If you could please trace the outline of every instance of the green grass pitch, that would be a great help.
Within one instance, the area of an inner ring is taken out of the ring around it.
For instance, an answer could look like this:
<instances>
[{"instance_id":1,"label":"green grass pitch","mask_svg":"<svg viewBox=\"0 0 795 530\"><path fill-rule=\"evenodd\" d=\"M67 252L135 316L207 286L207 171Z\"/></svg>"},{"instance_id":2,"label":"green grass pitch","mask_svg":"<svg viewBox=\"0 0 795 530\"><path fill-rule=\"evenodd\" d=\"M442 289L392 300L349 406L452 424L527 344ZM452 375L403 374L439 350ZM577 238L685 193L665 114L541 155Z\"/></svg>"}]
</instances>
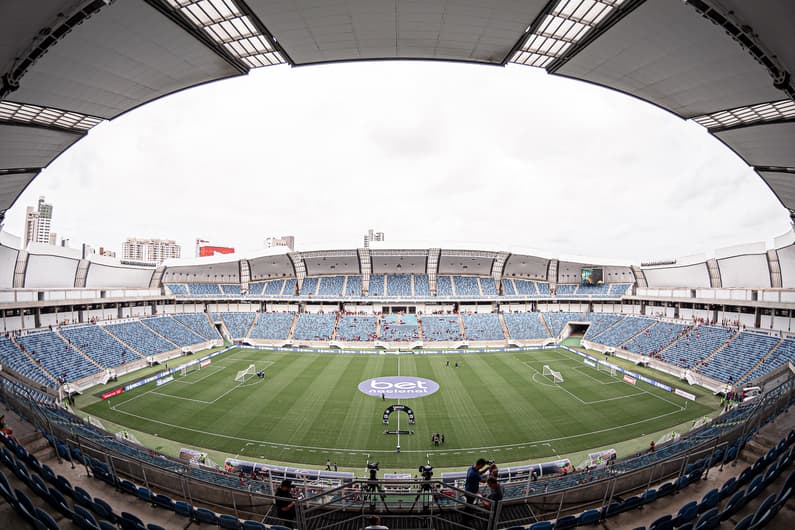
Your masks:
<instances>
[{"instance_id":1,"label":"green grass pitch","mask_svg":"<svg viewBox=\"0 0 795 530\"><path fill-rule=\"evenodd\" d=\"M503 463L548 457L613 444L662 430L709 413L715 406L690 401L639 382L635 386L585 365L579 357L562 349L465 355L324 354L235 349L213 359L212 364L159 387L152 383L84 409L89 414L192 447L213 449L234 455L321 466L328 458L342 466L363 467L367 456L390 468L411 469L424 462L428 454L434 467L468 466L476 456L492 457ZM432 395L401 401L415 410L416 424L410 427L404 413L393 413L389 428L396 428L399 414L402 429L412 428L416 434L400 436L401 454L395 451L397 436L384 434L383 414L385 407L398 402L365 395L356 386L371 377L412 375L437 381L441 389ZM234 382L236 373L252 364L266 372L265 380L253 377L240 384ZM555 384L541 373L544 364L561 373L564 383ZM431 444L433 432L445 433L445 444L436 448Z\"/></svg>"}]
</instances>

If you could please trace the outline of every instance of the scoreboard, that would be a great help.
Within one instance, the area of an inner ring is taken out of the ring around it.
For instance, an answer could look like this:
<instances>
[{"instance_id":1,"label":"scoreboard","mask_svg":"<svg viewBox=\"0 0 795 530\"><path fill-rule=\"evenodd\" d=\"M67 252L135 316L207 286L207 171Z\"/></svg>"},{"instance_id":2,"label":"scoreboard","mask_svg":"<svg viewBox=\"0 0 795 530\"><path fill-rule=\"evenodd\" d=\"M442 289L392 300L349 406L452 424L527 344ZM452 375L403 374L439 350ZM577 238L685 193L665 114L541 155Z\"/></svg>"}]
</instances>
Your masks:
<instances>
[{"instance_id":1,"label":"scoreboard","mask_svg":"<svg viewBox=\"0 0 795 530\"><path fill-rule=\"evenodd\" d=\"M589 285L598 285L603 283L603 269L599 268L581 268L581 283Z\"/></svg>"}]
</instances>

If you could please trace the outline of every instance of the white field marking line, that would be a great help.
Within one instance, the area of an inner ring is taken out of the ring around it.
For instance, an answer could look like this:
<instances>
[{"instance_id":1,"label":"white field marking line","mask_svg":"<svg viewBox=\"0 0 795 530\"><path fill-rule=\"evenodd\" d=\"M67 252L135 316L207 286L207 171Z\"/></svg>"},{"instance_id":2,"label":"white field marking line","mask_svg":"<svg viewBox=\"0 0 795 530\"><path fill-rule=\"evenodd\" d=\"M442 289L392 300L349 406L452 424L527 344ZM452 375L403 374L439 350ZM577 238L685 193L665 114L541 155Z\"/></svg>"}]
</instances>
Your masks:
<instances>
[{"instance_id":1,"label":"white field marking line","mask_svg":"<svg viewBox=\"0 0 795 530\"><path fill-rule=\"evenodd\" d=\"M223 366L219 366L215 365L217 366L207 367L202 370L206 371L211 368L215 369L212 372L198 379L190 381L182 381L183 378L175 379L176 382L180 382L184 384L195 384L200 382L218 373L227 368ZM182 377L189 377L189 375L185 375L187 376Z\"/></svg>"},{"instance_id":2,"label":"white field marking line","mask_svg":"<svg viewBox=\"0 0 795 530\"><path fill-rule=\"evenodd\" d=\"M132 398L120 404L120 405L111 407L114 411L123 412L117 408L143 395L151 393L157 395L169 398L179 399L204 404L213 404L215 403L233 391L240 388L257 384L262 381L255 381L252 383L240 383L225 392L213 400L211 401L200 400L196 399L159 392L157 391L157 387Z\"/></svg>"},{"instance_id":3,"label":"white field marking line","mask_svg":"<svg viewBox=\"0 0 795 530\"><path fill-rule=\"evenodd\" d=\"M684 406L651 392L641 387L636 385L636 386L641 392L639 393L646 393L679 409L680 412L686 409L686 402ZM565 355L561 351L560 355L572 359L569 355ZM638 395L637 393L632 395Z\"/></svg>"},{"instance_id":4,"label":"white field marking line","mask_svg":"<svg viewBox=\"0 0 795 530\"><path fill-rule=\"evenodd\" d=\"M576 371L580 374L594 381L599 384L604 385L610 385L620 383L624 382L621 380L612 379L611 381L604 381L592 376L589 372L589 370L583 371L578 367L574 367L572 370Z\"/></svg>"},{"instance_id":5,"label":"white field marking line","mask_svg":"<svg viewBox=\"0 0 795 530\"><path fill-rule=\"evenodd\" d=\"M579 402L584 405L590 405L625 399L643 394L645 391L638 392L631 394L598 400L590 401L585 401L564 387L560 384L540 383L535 378L536 375L541 375L541 377L546 379L543 374L531 366L524 363L536 373L532 375L533 382L562 390Z\"/></svg>"},{"instance_id":6,"label":"white field marking line","mask_svg":"<svg viewBox=\"0 0 795 530\"><path fill-rule=\"evenodd\" d=\"M169 423L113 408L116 412L146 421L185 431L238 441L257 443L286 449L307 450L314 449L320 451L333 451L345 453L351 453L368 454L363 451L379 453L393 453L394 450L357 449L330 447L308 446L282 443L242 438L235 436L200 430ZM664 417L679 413L681 411L673 411L661 415L618 426L573 435L542 440L528 440L512 444L455 449L456 453L491 450L499 448L504 449L517 448L531 444L542 445L557 441L573 439L612 431L657 420ZM435 450L421 449L401 451L408 453L440 453L449 449Z\"/></svg>"}]
</instances>

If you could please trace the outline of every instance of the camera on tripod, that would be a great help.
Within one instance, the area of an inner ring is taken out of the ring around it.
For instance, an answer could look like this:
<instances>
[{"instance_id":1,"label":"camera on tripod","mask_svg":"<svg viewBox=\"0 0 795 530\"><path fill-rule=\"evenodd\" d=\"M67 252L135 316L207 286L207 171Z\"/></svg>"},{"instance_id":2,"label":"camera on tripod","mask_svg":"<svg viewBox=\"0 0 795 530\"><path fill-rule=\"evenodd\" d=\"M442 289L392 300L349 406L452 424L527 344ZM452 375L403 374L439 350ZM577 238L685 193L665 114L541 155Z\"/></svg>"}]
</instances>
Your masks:
<instances>
[{"instance_id":1,"label":"camera on tripod","mask_svg":"<svg viewBox=\"0 0 795 530\"><path fill-rule=\"evenodd\" d=\"M367 465L367 469L371 471L379 471L379 462L368 462Z\"/></svg>"},{"instance_id":2,"label":"camera on tripod","mask_svg":"<svg viewBox=\"0 0 795 530\"><path fill-rule=\"evenodd\" d=\"M422 476L425 480L430 480L433 475L433 467L429 465L421 465L418 469Z\"/></svg>"}]
</instances>

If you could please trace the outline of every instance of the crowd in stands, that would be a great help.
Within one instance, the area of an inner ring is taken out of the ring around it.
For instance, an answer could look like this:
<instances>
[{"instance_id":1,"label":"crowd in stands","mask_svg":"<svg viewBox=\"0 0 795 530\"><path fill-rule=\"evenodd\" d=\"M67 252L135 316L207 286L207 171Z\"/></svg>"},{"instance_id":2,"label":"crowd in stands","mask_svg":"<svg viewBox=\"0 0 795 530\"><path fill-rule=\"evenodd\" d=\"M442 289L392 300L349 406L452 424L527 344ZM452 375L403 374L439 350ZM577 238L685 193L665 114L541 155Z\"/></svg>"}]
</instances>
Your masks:
<instances>
[{"instance_id":1,"label":"crowd in stands","mask_svg":"<svg viewBox=\"0 0 795 530\"><path fill-rule=\"evenodd\" d=\"M415 296L419 297L423 297L430 296L430 290L428 276L425 274L419 274L414 276L414 290Z\"/></svg>"},{"instance_id":2,"label":"crowd in stands","mask_svg":"<svg viewBox=\"0 0 795 530\"><path fill-rule=\"evenodd\" d=\"M380 297L385 296L385 275L381 274L371 274L369 281L369 296Z\"/></svg>"},{"instance_id":3,"label":"crowd in stands","mask_svg":"<svg viewBox=\"0 0 795 530\"><path fill-rule=\"evenodd\" d=\"M383 315L380 320L380 338L384 341L415 341L419 340L419 334L418 321L416 315L408 314L390 314L388 315Z\"/></svg>"}]
</instances>

